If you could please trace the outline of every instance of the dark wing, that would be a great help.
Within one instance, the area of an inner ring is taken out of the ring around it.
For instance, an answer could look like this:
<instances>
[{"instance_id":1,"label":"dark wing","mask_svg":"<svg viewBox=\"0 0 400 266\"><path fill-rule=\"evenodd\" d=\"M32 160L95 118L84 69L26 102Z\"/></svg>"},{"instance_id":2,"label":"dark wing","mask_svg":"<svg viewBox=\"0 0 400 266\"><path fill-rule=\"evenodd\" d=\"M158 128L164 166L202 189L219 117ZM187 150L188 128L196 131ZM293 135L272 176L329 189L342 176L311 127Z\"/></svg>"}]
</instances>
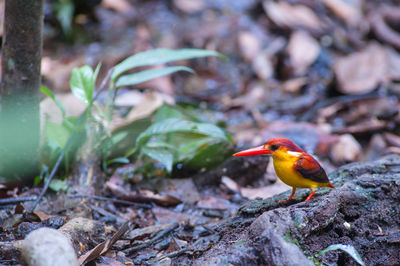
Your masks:
<instances>
[{"instance_id":1,"label":"dark wing","mask_svg":"<svg viewBox=\"0 0 400 266\"><path fill-rule=\"evenodd\" d=\"M294 164L294 169L298 171L304 178L317 182L322 183L328 183L329 181L325 171L324 170L320 165L312 156L305 154L304 153Z\"/></svg>"}]
</instances>

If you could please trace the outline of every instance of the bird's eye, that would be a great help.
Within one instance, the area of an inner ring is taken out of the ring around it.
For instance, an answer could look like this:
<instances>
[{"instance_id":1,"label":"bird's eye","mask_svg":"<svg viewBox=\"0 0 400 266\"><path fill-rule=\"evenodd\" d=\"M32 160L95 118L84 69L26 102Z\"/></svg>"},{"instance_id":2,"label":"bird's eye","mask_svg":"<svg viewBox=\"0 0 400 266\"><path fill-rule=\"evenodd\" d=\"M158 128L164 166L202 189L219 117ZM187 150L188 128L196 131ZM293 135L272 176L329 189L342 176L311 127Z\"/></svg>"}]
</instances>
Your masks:
<instances>
[{"instance_id":1,"label":"bird's eye","mask_svg":"<svg viewBox=\"0 0 400 266\"><path fill-rule=\"evenodd\" d=\"M271 145L270 148L270 150L274 151L278 149L279 147L279 145L275 144L276 145Z\"/></svg>"}]
</instances>

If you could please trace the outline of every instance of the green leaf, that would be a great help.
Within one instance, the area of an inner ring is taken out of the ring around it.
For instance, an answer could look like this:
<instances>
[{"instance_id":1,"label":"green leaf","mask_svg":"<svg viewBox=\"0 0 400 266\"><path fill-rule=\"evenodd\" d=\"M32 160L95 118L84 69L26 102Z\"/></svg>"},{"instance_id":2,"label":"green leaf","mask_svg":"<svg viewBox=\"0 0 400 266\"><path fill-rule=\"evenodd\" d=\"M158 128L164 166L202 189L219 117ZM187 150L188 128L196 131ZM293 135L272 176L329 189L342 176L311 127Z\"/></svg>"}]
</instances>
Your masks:
<instances>
[{"instance_id":1,"label":"green leaf","mask_svg":"<svg viewBox=\"0 0 400 266\"><path fill-rule=\"evenodd\" d=\"M117 65L115 67L111 79L114 83L118 77L125 72L136 67L153 65L167 63L173 61L189 59L202 57L213 56L217 56L222 58L226 58L225 56L215 51L204 50L200 49L188 49L172 50L164 48L160 48L139 53L129 57Z\"/></svg>"},{"instance_id":2,"label":"green leaf","mask_svg":"<svg viewBox=\"0 0 400 266\"><path fill-rule=\"evenodd\" d=\"M160 148L152 147L150 148L146 146L143 146L141 150L144 154L155 160L159 161L161 163L165 166L168 173L171 173L174 161L174 156L172 152L164 147L158 147Z\"/></svg>"},{"instance_id":3,"label":"green leaf","mask_svg":"<svg viewBox=\"0 0 400 266\"><path fill-rule=\"evenodd\" d=\"M170 133L185 132L207 136L227 141L230 141L229 138L222 129L214 125L205 123L198 123L190 121L183 120L175 118L171 118L154 124L152 125L146 130L139 135L136 141L137 146L141 146L153 136L158 135L162 135Z\"/></svg>"},{"instance_id":4,"label":"green leaf","mask_svg":"<svg viewBox=\"0 0 400 266\"><path fill-rule=\"evenodd\" d=\"M198 150L196 152L193 156L189 157L189 156L182 161L185 167L191 169L196 169L205 168L210 169L218 165L223 162L226 158L231 156L233 146L229 143L219 141L221 142L216 142L202 147Z\"/></svg>"},{"instance_id":5,"label":"green leaf","mask_svg":"<svg viewBox=\"0 0 400 266\"><path fill-rule=\"evenodd\" d=\"M83 102L88 105L92 103L92 100L95 82L94 78L94 74L92 68L86 65L79 68L74 68L72 71L70 82L71 91L77 98Z\"/></svg>"},{"instance_id":6,"label":"green leaf","mask_svg":"<svg viewBox=\"0 0 400 266\"><path fill-rule=\"evenodd\" d=\"M34 186L36 186L43 180L48 178L49 172L48 166L44 164L42 164L40 175L35 177L34 182Z\"/></svg>"},{"instance_id":7,"label":"green leaf","mask_svg":"<svg viewBox=\"0 0 400 266\"><path fill-rule=\"evenodd\" d=\"M129 159L125 157L117 157L119 158L115 158L107 161L107 166L108 166L114 163L126 164L130 163Z\"/></svg>"},{"instance_id":8,"label":"green leaf","mask_svg":"<svg viewBox=\"0 0 400 266\"><path fill-rule=\"evenodd\" d=\"M46 138L47 136L48 140L55 144L60 148L64 148L66 144L71 133L69 129L68 129L64 126L56 123L48 122L45 126Z\"/></svg>"},{"instance_id":9,"label":"green leaf","mask_svg":"<svg viewBox=\"0 0 400 266\"><path fill-rule=\"evenodd\" d=\"M53 8L55 12L57 18L66 37L71 37L72 31L72 23L74 12L75 6L72 0L66 0L64 1L58 1L52 5Z\"/></svg>"},{"instance_id":10,"label":"green leaf","mask_svg":"<svg viewBox=\"0 0 400 266\"><path fill-rule=\"evenodd\" d=\"M165 104L163 104L156 112L154 119L154 120L156 123L171 118L184 119L185 116L179 111L175 108L169 105Z\"/></svg>"},{"instance_id":11,"label":"green leaf","mask_svg":"<svg viewBox=\"0 0 400 266\"><path fill-rule=\"evenodd\" d=\"M151 80L152 79L160 77L171 74L178 71L186 71L191 73L195 72L191 69L187 67L181 66L172 66L170 67L158 68L141 71L133 74L124 75L119 78L117 83L116 84L116 88L118 88L124 86L130 86L134 85Z\"/></svg>"},{"instance_id":12,"label":"green leaf","mask_svg":"<svg viewBox=\"0 0 400 266\"><path fill-rule=\"evenodd\" d=\"M67 191L69 187L66 181L67 180L54 179L50 182L49 187L49 188L56 192L63 191Z\"/></svg>"},{"instance_id":13,"label":"green leaf","mask_svg":"<svg viewBox=\"0 0 400 266\"><path fill-rule=\"evenodd\" d=\"M318 253L318 256L322 256L323 255L327 252L329 251L338 250L338 249L343 251L350 255L356 262L363 266L365 266L365 264L362 259L360 255L354 247L350 245L338 244L335 244L331 245L326 248Z\"/></svg>"},{"instance_id":14,"label":"green leaf","mask_svg":"<svg viewBox=\"0 0 400 266\"><path fill-rule=\"evenodd\" d=\"M65 118L66 114L66 110L64 106L60 100L56 98L53 92L44 86L41 86L41 92L43 93L52 99L62 112L63 118Z\"/></svg>"}]
</instances>

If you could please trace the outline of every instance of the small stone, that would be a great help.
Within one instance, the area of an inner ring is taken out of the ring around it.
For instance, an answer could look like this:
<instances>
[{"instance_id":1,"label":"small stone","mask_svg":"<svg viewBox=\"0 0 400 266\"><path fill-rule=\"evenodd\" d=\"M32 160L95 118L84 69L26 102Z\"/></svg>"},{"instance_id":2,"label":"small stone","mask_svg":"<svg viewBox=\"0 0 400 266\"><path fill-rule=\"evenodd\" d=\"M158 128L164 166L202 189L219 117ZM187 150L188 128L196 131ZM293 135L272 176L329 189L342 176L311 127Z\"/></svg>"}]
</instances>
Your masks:
<instances>
[{"instance_id":1,"label":"small stone","mask_svg":"<svg viewBox=\"0 0 400 266\"><path fill-rule=\"evenodd\" d=\"M351 225L347 222L344 222L343 224L346 229L349 230L351 229Z\"/></svg>"},{"instance_id":2,"label":"small stone","mask_svg":"<svg viewBox=\"0 0 400 266\"><path fill-rule=\"evenodd\" d=\"M78 261L75 252L69 239L63 234L55 229L47 228L40 228L30 233L23 242L21 252L26 263L31 266L50 266L54 265L63 266L78 266Z\"/></svg>"}]
</instances>

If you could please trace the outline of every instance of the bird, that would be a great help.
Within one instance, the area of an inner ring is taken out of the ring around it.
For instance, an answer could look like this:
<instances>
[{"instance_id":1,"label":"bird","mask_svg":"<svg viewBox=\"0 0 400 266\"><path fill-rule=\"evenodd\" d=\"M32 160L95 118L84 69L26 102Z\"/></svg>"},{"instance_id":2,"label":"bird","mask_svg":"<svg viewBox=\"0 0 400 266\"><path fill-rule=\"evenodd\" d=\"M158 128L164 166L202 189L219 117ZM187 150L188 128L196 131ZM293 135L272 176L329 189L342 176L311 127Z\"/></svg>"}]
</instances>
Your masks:
<instances>
[{"instance_id":1,"label":"bird","mask_svg":"<svg viewBox=\"0 0 400 266\"><path fill-rule=\"evenodd\" d=\"M285 138L271 138L263 145L238 152L232 155L236 157L259 155L272 155L273 163L276 174L284 183L292 187L292 192L287 200L281 200L280 202L288 201L292 199L295 193L297 188L308 188L312 191L304 201L307 201L313 198L315 193L315 188L322 187L326 187L335 188L329 180L325 171L321 166L316 159L301 149L290 140Z\"/></svg>"}]
</instances>

